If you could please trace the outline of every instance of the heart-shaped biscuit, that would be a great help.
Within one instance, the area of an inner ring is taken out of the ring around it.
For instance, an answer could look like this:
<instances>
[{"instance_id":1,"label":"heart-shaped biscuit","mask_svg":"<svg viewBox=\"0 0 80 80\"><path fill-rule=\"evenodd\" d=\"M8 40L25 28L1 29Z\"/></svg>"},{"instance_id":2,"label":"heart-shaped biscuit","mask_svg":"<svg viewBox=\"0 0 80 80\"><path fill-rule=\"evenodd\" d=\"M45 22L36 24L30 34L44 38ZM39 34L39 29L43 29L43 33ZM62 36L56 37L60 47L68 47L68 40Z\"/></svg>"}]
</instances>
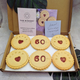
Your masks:
<instances>
[{"instance_id":1,"label":"heart-shaped biscuit","mask_svg":"<svg viewBox=\"0 0 80 80\"><path fill-rule=\"evenodd\" d=\"M18 42L19 44L23 43L23 40L19 40Z\"/></svg>"},{"instance_id":2,"label":"heart-shaped biscuit","mask_svg":"<svg viewBox=\"0 0 80 80\"><path fill-rule=\"evenodd\" d=\"M18 62L19 62L21 58L20 56L19 56L14 59Z\"/></svg>"},{"instance_id":3,"label":"heart-shaped biscuit","mask_svg":"<svg viewBox=\"0 0 80 80\"><path fill-rule=\"evenodd\" d=\"M44 18L46 15L47 14L43 14Z\"/></svg>"},{"instance_id":4,"label":"heart-shaped biscuit","mask_svg":"<svg viewBox=\"0 0 80 80\"><path fill-rule=\"evenodd\" d=\"M58 43L61 44L64 42L62 40L58 40Z\"/></svg>"},{"instance_id":5,"label":"heart-shaped biscuit","mask_svg":"<svg viewBox=\"0 0 80 80\"><path fill-rule=\"evenodd\" d=\"M65 57L61 57L60 59L63 63L64 61L65 63L66 59Z\"/></svg>"}]
</instances>

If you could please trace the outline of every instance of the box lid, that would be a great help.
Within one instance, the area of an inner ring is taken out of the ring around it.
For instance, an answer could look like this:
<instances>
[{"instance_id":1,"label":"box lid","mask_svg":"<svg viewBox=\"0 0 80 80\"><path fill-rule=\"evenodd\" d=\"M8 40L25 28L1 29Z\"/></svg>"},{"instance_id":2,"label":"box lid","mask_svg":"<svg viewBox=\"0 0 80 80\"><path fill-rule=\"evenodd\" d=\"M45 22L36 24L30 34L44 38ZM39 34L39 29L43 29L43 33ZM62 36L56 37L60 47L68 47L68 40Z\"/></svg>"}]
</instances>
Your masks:
<instances>
[{"instance_id":1,"label":"box lid","mask_svg":"<svg viewBox=\"0 0 80 80\"><path fill-rule=\"evenodd\" d=\"M72 9L72 1L74 0L47 0L47 9L57 9L58 10L57 19L57 20L61 20L61 33L64 34L68 34L68 33L70 30L71 23ZM7 3L8 15L8 17L9 29L15 33L18 33L19 32L18 21L18 16L16 12L15 13L14 9L10 9L10 8Z\"/></svg>"}]
</instances>

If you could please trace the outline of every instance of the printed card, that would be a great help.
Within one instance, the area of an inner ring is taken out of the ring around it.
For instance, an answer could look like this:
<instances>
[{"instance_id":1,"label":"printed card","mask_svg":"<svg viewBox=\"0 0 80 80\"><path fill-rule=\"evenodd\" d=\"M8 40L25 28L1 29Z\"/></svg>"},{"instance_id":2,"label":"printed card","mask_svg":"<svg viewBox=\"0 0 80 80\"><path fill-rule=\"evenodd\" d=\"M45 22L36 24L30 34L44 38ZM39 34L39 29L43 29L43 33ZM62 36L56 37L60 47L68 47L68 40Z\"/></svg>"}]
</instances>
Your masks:
<instances>
[{"instance_id":1,"label":"printed card","mask_svg":"<svg viewBox=\"0 0 80 80\"><path fill-rule=\"evenodd\" d=\"M53 37L54 36L60 34L61 30L61 21L45 21L45 36L49 37Z\"/></svg>"},{"instance_id":2,"label":"printed card","mask_svg":"<svg viewBox=\"0 0 80 80\"><path fill-rule=\"evenodd\" d=\"M19 29L19 33L21 34L25 34L29 36L35 36L36 34L36 9L33 9L29 8L31 9L27 8L18 8L18 15Z\"/></svg>"},{"instance_id":3,"label":"printed card","mask_svg":"<svg viewBox=\"0 0 80 80\"><path fill-rule=\"evenodd\" d=\"M18 8L18 15L19 29L19 33L22 34L27 34L29 36L41 35L45 35L45 21L56 21L57 19L57 10L55 9L39 9L25 8Z\"/></svg>"},{"instance_id":4,"label":"printed card","mask_svg":"<svg viewBox=\"0 0 80 80\"><path fill-rule=\"evenodd\" d=\"M46 21L50 21L51 20L52 21L57 20L57 10L55 9L37 9L36 12L36 29L37 33L36 31L37 35L45 35L45 24L44 26L45 22Z\"/></svg>"}]
</instances>

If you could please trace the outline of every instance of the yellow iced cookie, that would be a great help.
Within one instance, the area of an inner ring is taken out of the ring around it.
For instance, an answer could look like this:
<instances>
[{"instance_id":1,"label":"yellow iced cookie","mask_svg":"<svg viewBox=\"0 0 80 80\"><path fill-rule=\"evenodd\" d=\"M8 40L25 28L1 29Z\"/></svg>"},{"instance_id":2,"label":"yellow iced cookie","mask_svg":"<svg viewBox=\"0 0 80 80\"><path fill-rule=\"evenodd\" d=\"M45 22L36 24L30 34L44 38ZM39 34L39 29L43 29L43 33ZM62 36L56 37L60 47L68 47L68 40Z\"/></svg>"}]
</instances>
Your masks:
<instances>
[{"instance_id":1,"label":"yellow iced cookie","mask_svg":"<svg viewBox=\"0 0 80 80\"><path fill-rule=\"evenodd\" d=\"M31 41L31 45L34 49L41 50L47 49L50 45L50 41L46 36L40 35L36 35L38 36L33 37Z\"/></svg>"},{"instance_id":2,"label":"yellow iced cookie","mask_svg":"<svg viewBox=\"0 0 80 80\"><path fill-rule=\"evenodd\" d=\"M14 69L18 69L23 67L28 63L29 57L28 53L26 51L22 50L15 50L11 52L7 55L6 59L6 63L10 68Z\"/></svg>"},{"instance_id":3,"label":"yellow iced cookie","mask_svg":"<svg viewBox=\"0 0 80 80\"><path fill-rule=\"evenodd\" d=\"M52 61L55 67L61 70L67 70L71 68L72 68L72 67L74 64L74 59L72 55L68 52L63 50L59 50L61 51L57 51L53 54L52 59Z\"/></svg>"},{"instance_id":4,"label":"yellow iced cookie","mask_svg":"<svg viewBox=\"0 0 80 80\"><path fill-rule=\"evenodd\" d=\"M49 12L45 10L42 10L40 14L40 17L46 19L49 17Z\"/></svg>"},{"instance_id":5,"label":"yellow iced cookie","mask_svg":"<svg viewBox=\"0 0 80 80\"><path fill-rule=\"evenodd\" d=\"M12 47L16 49L20 49L18 50L23 49L29 46L30 44L30 38L25 34L18 34L20 35L16 35L15 38L14 36L11 42Z\"/></svg>"},{"instance_id":6,"label":"yellow iced cookie","mask_svg":"<svg viewBox=\"0 0 80 80\"><path fill-rule=\"evenodd\" d=\"M46 19L42 18L39 18L38 23L42 28L43 26L44 28L45 24Z\"/></svg>"},{"instance_id":7,"label":"yellow iced cookie","mask_svg":"<svg viewBox=\"0 0 80 80\"><path fill-rule=\"evenodd\" d=\"M62 35L55 35L51 40L51 44L55 49L62 50L66 49L70 46L70 42L68 38L66 36Z\"/></svg>"},{"instance_id":8,"label":"yellow iced cookie","mask_svg":"<svg viewBox=\"0 0 80 80\"><path fill-rule=\"evenodd\" d=\"M56 18L54 17L50 17L49 16L48 21L56 21Z\"/></svg>"},{"instance_id":9,"label":"yellow iced cookie","mask_svg":"<svg viewBox=\"0 0 80 80\"><path fill-rule=\"evenodd\" d=\"M49 53L45 51L40 51L42 50L38 51L35 51L35 52L31 54L29 61L30 65L35 69L39 70L43 70L49 67L51 63L51 57Z\"/></svg>"}]
</instances>

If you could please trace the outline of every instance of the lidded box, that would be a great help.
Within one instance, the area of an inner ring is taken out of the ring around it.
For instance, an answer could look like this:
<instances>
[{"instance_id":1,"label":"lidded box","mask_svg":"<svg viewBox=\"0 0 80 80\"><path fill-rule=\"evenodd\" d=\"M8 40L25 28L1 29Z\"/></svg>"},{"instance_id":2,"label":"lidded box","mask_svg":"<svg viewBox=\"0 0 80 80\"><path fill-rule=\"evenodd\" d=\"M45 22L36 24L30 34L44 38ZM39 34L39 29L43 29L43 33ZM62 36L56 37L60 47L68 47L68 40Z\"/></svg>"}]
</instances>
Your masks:
<instances>
[{"instance_id":1,"label":"lidded box","mask_svg":"<svg viewBox=\"0 0 80 80\"><path fill-rule=\"evenodd\" d=\"M57 9L58 10L57 19L57 20L61 20L61 34L66 35L68 35L68 37L70 41L71 44L70 45L71 52L74 58L75 62L74 67L75 65L75 70L76 72L79 68L79 65L77 59L74 49L71 38L69 33L70 31L71 22L72 10L72 1L74 0L47 0L47 9ZM6 61L5 62L6 57L9 52L11 47L10 43L12 38L13 38L14 34L18 34L19 32L18 18L18 14L13 10L15 9L11 9L7 3L8 17L8 22L9 28L12 32L10 36L5 50L3 58L1 64L0 69L1 71L5 71Z\"/></svg>"}]
</instances>

